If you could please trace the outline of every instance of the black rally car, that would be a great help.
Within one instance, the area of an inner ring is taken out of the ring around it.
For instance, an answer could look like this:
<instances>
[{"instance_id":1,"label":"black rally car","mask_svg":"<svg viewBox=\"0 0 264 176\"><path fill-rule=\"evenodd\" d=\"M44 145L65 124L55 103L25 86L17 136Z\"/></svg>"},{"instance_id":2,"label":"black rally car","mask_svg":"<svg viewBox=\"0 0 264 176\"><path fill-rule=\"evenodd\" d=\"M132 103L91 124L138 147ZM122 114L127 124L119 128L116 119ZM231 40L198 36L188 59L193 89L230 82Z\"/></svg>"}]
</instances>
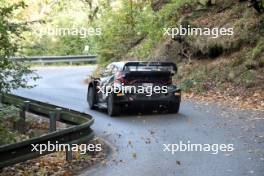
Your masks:
<instances>
[{"instance_id":1,"label":"black rally car","mask_svg":"<svg viewBox=\"0 0 264 176\"><path fill-rule=\"evenodd\" d=\"M120 114L120 111L124 106L145 105L167 108L170 113L178 113L181 100L181 90L177 86L172 84L172 76L177 72L177 68L175 64L170 62L115 62L108 65L101 73L99 78L91 78L88 85L88 90L87 99L90 109L101 108L106 108L109 115L112 116L116 116Z\"/></svg>"}]
</instances>

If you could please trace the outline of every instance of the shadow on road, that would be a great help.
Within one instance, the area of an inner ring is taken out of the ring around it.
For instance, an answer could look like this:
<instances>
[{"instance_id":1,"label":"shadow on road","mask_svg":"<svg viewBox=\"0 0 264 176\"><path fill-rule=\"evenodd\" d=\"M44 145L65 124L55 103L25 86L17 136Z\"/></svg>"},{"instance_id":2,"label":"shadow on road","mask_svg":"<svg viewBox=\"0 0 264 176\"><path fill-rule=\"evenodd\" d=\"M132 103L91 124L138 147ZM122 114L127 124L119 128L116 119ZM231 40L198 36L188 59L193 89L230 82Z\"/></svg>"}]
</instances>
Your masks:
<instances>
[{"instance_id":1,"label":"shadow on road","mask_svg":"<svg viewBox=\"0 0 264 176\"><path fill-rule=\"evenodd\" d=\"M123 109L120 115L115 117L112 117L108 116L109 118L120 119L159 119L171 119L186 120L188 119L186 115L181 113L182 112L176 113L170 113L166 110L165 109L161 110L154 110L151 108L136 108L138 109L132 108L125 108L127 109ZM107 115L107 110L105 109L97 109L96 111L103 113L106 115Z\"/></svg>"}]
</instances>

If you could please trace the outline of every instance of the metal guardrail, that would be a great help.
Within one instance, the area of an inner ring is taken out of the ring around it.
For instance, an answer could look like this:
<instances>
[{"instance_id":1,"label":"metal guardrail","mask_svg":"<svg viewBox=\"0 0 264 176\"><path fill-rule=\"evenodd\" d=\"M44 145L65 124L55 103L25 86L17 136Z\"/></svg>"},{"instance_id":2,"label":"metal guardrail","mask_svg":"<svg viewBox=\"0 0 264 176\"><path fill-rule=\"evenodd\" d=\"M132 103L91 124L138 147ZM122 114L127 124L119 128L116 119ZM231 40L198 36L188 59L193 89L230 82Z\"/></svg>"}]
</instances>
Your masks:
<instances>
[{"instance_id":1,"label":"metal guardrail","mask_svg":"<svg viewBox=\"0 0 264 176\"><path fill-rule=\"evenodd\" d=\"M11 104L21 108L24 111L44 116L45 117L56 117L56 120L64 123L74 125L68 128L61 130L52 132L42 136L33 138L20 142L12 144L0 146L0 168L38 157L51 153L51 151L46 151L41 154L36 151L32 151L32 144L49 144L47 143L55 144L57 141L57 144L80 144L87 141L91 140L94 136L93 130L90 127L94 121L90 115L71 110L45 103L29 99L14 95L0 94L0 99L2 103L7 104ZM56 114L56 116L53 115Z\"/></svg>"},{"instance_id":2,"label":"metal guardrail","mask_svg":"<svg viewBox=\"0 0 264 176\"><path fill-rule=\"evenodd\" d=\"M97 61L96 56L84 55L77 55L75 56L39 56L21 57L13 57L10 59L17 61L21 60L22 61L29 61L33 63L48 63L65 62L70 62L72 64L74 62L95 62Z\"/></svg>"}]
</instances>

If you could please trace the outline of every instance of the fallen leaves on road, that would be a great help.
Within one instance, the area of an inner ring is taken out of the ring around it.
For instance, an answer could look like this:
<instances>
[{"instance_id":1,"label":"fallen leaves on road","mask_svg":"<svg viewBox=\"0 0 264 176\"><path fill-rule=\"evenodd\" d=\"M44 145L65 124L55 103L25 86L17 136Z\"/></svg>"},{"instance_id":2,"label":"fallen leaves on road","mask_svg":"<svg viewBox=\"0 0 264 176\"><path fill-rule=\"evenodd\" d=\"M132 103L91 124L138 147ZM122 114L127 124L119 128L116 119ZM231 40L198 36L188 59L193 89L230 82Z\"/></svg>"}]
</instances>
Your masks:
<instances>
[{"instance_id":1,"label":"fallen leaves on road","mask_svg":"<svg viewBox=\"0 0 264 176\"><path fill-rule=\"evenodd\" d=\"M146 138L145 142L146 144L150 144L151 142L150 138Z\"/></svg>"},{"instance_id":2,"label":"fallen leaves on road","mask_svg":"<svg viewBox=\"0 0 264 176\"><path fill-rule=\"evenodd\" d=\"M177 165L181 165L181 162L177 160L176 163Z\"/></svg>"},{"instance_id":3,"label":"fallen leaves on road","mask_svg":"<svg viewBox=\"0 0 264 176\"><path fill-rule=\"evenodd\" d=\"M132 149L133 147L132 143L129 139L128 143L128 147L129 145Z\"/></svg>"},{"instance_id":4,"label":"fallen leaves on road","mask_svg":"<svg viewBox=\"0 0 264 176\"><path fill-rule=\"evenodd\" d=\"M156 133L152 130L150 130L150 134L153 135Z\"/></svg>"},{"instance_id":5,"label":"fallen leaves on road","mask_svg":"<svg viewBox=\"0 0 264 176\"><path fill-rule=\"evenodd\" d=\"M132 156L134 159L137 159L137 154L135 153L133 153Z\"/></svg>"}]
</instances>

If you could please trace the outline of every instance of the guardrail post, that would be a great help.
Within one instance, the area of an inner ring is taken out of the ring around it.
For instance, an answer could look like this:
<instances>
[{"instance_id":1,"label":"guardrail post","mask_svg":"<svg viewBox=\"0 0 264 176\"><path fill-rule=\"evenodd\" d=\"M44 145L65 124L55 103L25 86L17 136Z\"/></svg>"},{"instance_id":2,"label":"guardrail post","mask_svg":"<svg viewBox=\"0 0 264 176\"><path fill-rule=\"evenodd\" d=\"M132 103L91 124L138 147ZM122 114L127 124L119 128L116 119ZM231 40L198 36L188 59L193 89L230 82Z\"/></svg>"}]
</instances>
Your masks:
<instances>
[{"instance_id":1,"label":"guardrail post","mask_svg":"<svg viewBox=\"0 0 264 176\"><path fill-rule=\"evenodd\" d=\"M50 112L50 130L49 128L50 132L52 132L56 131L56 113L54 112Z\"/></svg>"},{"instance_id":2,"label":"guardrail post","mask_svg":"<svg viewBox=\"0 0 264 176\"><path fill-rule=\"evenodd\" d=\"M20 133L24 134L26 131L26 111L30 110L29 109L29 107L30 101L24 101L24 104L20 106L20 109L19 114L20 118L17 123L16 127Z\"/></svg>"},{"instance_id":3,"label":"guardrail post","mask_svg":"<svg viewBox=\"0 0 264 176\"><path fill-rule=\"evenodd\" d=\"M60 120L62 108L56 108L56 120L60 121L58 120Z\"/></svg>"},{"instance_id":4,"label":"guardrail post","mask_svg":"<svg viewBox=\"0 0 264 176\"><path fill-rule=\"evenodd\" d=\"M37 61L41 63L41 66L44 66L45 65L42 59L40 59Z\"/></svg>"},{"instance_id":5,"label":"guardrail post","mask_svg":"<svg viewBox=\"0 0 264 176\"><path fill-rule=\"evenodd\" d=\"M68 161L68 162L73 160L73 154L71 149L69 150L67 150L66 153L66 161ZM70 146L71 146L71 145L70 144Z\"/></svg>"},{"instance_id":6,"label":"guardrail post","mask_svg":"<svg viewBox=\"0 0 264 176\"><path fill-rule=\"evenodd\" d=\"M25 111L29 111L29 109L30 101L24 101L24 103Z\"/></svg>"}]
</instances>

